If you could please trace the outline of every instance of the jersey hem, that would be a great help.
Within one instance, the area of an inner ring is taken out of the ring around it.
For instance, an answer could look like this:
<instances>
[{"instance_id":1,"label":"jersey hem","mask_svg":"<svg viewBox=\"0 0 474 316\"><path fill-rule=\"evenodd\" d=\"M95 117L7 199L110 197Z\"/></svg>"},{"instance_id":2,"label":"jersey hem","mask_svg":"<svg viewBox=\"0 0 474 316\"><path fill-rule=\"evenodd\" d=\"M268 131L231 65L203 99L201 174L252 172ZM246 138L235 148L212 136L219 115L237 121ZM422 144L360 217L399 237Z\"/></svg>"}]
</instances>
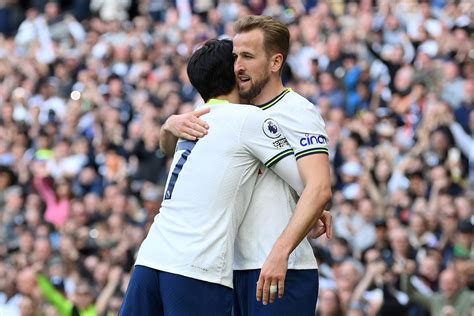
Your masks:
<instances>
[{"instance_id":1,"label":"jersey hem","mask_svg":"<svg viewBox=\"0 0 474 316\"><path fill-rule=\"evenodd\" d=\"M233 285L232 278L228 283L222 278L205 274L202 274L189 271L183 271L183 269L177 269L166 267L161 266L163 265L148 262L148 261L137 260L133 266L139 265L147 267L153 269L182 276L198 280L216 284L222 285L233 289Z\"/></svg>"},{"instance_id":2,"label":"jersey hem","mask_svg":"<svg viewBox=\"0 0 474 316\"><path fill-rule=\"evenodd\" d=\"M268 160L266 161L268 162L264 163L265 167L270 168L284 158L288 156L293 154L293 150L292 149L288 149L286 150L281 152L276 155Z\"/></svg>"},{"instance_id":3,"label":"jersey hem","mask_svg":"<svg viewBox=\"0 0 474 316\"><path fill-rule=\"evenodd\" d=\"M295 154L296 160L297 160L306 156L312 155L315 154L324 154L328 155L329 153L328 149L326 148L314 148L306 150L297 153Z\"/></svg>"},{"instance_id":4,"label":"jersey hem","mask_svg":"<svg viewBox=\"0 0 474 316\"><path fill-rule=\"evenodd\" d=\"M233 271L250 270L261 269L263 265L263 263L257 263L253 262L255 263L247 263L243 265L238 265L233 267ZM288 268L290 270L307 270L318 269L318 265L313 263L298 263L300 264L293 265L289 265Z\"/></svg>"}]
</instances>

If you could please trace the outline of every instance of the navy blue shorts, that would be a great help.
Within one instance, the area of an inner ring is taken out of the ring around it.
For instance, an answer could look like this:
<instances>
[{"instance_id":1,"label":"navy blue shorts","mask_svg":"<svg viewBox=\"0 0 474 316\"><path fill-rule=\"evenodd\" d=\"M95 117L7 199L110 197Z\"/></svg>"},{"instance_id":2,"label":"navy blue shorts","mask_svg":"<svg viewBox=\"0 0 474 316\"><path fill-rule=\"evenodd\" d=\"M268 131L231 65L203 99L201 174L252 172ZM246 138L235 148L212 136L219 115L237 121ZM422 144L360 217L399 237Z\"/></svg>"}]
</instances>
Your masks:
<instances>
[{"instance_id":1,"label":"navy blue shorts","mask_svg":"<svg viewBox=\"0 0 474 316\"><path fill-rule=\"evenodd\" d=\"M260 273L260 269L256 270L250 270L234 271L234 316L292 316L296 315L301 316L314 316L316 307L319 285L318 270L288 270L285 280L285 291L282 299L276 298L274 303L265 305L261 302L256 301L256 286Z\"/></svg>"},{"instance_id":2,"label":"navy blue shorts","mask_svg":"<svg viewBox=\"0 0 474 316\"><path fill-rule=\"evenodd\" d=\"M232 311L232 302L233 296L231 288L218 284L211 283L157 270L142 266L135 266L124 299L119 315L124 316L157 316L164 315L168 316L211 315L219 316L224 315L231 315Z\"/></svg>"}]
</instances>

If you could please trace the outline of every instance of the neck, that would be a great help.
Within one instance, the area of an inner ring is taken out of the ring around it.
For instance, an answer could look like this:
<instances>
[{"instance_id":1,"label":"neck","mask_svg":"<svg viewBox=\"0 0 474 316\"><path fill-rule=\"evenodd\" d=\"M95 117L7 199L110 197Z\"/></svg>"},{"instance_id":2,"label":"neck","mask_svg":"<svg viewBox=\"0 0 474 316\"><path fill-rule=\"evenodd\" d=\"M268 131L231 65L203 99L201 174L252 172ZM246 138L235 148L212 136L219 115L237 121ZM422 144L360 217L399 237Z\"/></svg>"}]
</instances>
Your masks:
<instances>
[{"instance_id":1,"label":"neck","mask_svg":"<svg viewBox=\"0 0 474 316\"><path fill-rule=\"evenodd\" d=\"M252 104L257 105L263 104L271 100L281 93L285 88L283 84L279 75L278 74L278 78L271 78L267 84L265 86L260 94L252 100L250 100Z\"/></svg>"},{"instance_id":2,"label":"neck","mask_svg":"<svg viewBox=\"0 0 474 316\"><path fill-rule=\"evenodd\" d=\"M222 95L211 98L213 99L224 100L229 102L232 103L239 103L239 97L237 89L233 89L232 92L226 95Z\"/></svg>"}]
</instances>

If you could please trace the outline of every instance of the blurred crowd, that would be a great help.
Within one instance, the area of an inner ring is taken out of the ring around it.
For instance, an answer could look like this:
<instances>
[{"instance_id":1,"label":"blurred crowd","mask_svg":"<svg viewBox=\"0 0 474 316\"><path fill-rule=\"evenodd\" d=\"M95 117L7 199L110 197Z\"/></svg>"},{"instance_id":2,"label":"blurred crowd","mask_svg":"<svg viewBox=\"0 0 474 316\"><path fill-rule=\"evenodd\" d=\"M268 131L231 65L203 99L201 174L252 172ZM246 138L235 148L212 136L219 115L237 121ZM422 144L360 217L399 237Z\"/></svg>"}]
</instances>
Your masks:
<instances>
[{"instance_id":1,"label":"blurred crowd","mask_svg":"<svg viewBox=\"0 0 474 316\"><path fill-rule=\"evenodd\" d=\"M159 150L160 127L170 115L191 111L201 101L186 76L186 63L194 48L207 39L233 37L232 22L246 14L272 15L288 24L291 34L291 52L282 74L285 84L317 104L325 120L330 142L333 188L332 210L336 238L312 240L320 270L320 296L316 315L473 315L474 265L473 261L474 123L474 2L467 0L336 1L224 0L116 0L25 1L2 0L0 6L0 315L116 315L125 291L136 252L160 206L169 163Z\"/></svg>"}]
</instances>

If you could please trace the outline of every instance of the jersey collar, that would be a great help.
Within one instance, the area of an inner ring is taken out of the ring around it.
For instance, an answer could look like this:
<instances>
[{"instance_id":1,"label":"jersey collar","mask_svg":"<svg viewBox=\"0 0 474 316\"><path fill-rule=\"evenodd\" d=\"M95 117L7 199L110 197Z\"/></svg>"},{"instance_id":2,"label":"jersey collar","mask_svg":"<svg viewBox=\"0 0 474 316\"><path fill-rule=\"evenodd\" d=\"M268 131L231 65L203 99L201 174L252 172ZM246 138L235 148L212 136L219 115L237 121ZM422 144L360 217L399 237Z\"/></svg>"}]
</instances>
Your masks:
<instances>
[{"instance_id":1,"label":"jersey collar","mask_svg":"<svg viewBox=\"0 0 474 316\"><path fill-rule=\"evenodd\" d=\"M223 104L229 103L229 101L220 99L209 99L207 103L206 104L206 105L210 105Z\"/></svg>"},{"instance_id":2,"label":"jersey collar","mask_svg":"<svg viewBox=\"0 0 474 316\"><path fill-rule=\"evenodd\" d=\"M271 100L270 101L260 105L255 105L258 107L262 109L263 110L265 110L271 107L277 103L287 94L293 90L290 88L285 88L281 93Z\"/></svg>"}]
</instances>

